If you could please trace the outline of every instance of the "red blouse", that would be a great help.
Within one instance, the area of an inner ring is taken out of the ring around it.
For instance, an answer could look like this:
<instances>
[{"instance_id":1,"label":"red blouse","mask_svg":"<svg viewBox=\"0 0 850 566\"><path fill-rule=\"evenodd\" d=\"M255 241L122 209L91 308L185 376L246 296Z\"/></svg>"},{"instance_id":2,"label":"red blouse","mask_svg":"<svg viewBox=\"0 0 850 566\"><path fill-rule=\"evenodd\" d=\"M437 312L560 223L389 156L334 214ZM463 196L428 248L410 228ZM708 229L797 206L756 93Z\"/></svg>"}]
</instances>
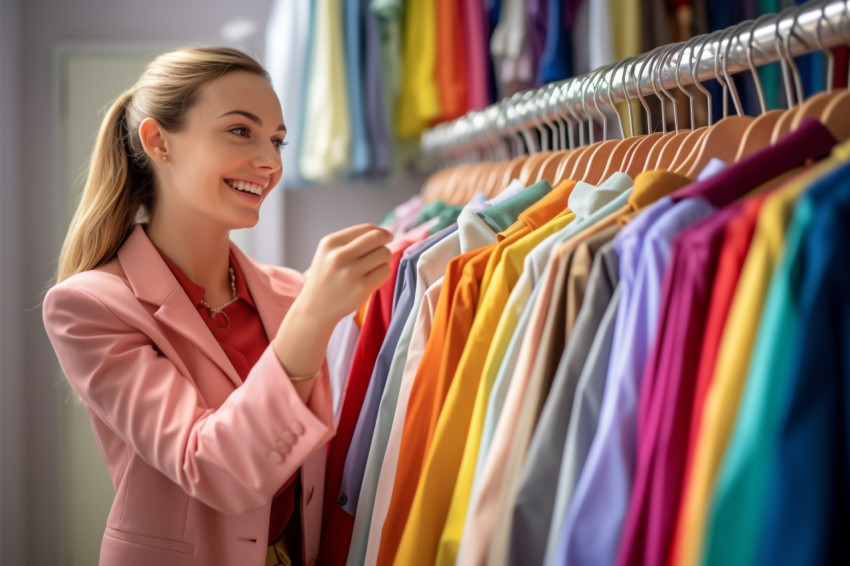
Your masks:
<instances>
[{"instance_id":1,"label":"red blouse","mask_svg":"<svg viewBox=\"0 0 850 566\"><path fill-rule=\"evenodd\" d=\"M201 303L206 290L190 280L163 252L158 250L160 254L197 309L201 317L223 350L243 381L247 379L250 371L270 343L255 304L246 285L243 274L234 256L230 254L230 264L234 271L236 282L236 294L239 300L226 307L223 311L229 317L230 325L227 330L221 330L212 319L208 310ZM272 503L269 530L269 545L279 537L294 511L297 472L281 486ZM221 324L222 320L220 314L217 321Z\"/></svg>"}]
</instances>

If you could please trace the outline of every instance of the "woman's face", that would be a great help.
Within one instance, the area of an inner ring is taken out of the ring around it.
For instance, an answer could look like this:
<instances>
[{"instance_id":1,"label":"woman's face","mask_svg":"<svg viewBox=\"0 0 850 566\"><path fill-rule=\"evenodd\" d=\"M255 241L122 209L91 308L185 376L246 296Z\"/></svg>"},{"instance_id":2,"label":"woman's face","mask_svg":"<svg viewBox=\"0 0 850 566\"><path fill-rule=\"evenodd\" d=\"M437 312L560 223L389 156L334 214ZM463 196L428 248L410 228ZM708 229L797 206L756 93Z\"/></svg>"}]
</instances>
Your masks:
<instances>
[{"instance_id":1,"label":"woman's face","mask_svg":"<svg viewBox=\"0 0 850 566\"><path fill-rule=\"evenodd\" d=\"M286 132L279 102L269 82L262 77L245 71L233 71L205 85L199 90L196 104L186 113L184 129L166 133L167 162L160 163L157 209L170 206L169 216L176 212L182 222L211 220L227 230L249 227L257 224L261 203L278 182L281 174L281 150Z\"/></svg>"}]
</instances>

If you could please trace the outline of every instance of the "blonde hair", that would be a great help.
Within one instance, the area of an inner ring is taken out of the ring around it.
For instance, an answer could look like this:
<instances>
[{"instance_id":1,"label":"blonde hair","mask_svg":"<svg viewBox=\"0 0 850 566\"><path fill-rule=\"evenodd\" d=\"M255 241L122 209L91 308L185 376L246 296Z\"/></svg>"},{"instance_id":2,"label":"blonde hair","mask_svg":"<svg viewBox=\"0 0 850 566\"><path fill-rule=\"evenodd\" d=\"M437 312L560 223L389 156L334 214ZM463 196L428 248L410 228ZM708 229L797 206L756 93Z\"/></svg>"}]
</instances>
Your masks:
<instances>
[{"instance_id":1,"label":"blonde hair","mask_svg":"<svg viewBox=\"0 0 850 566\"><path fill-rule=\"evenodd\" d=\"M138 212L142 209L151 210L155 196L153 170L140 140L139 125L148 117L155 119L166 131L179 131L184 125L185 113L195 104L200 87L231 71L242 70L260 75L269 80L268 74L259 62L244 52L227 47L196 47L176 50L161 55L151 62L135 85L120 95L108 110L100 127L81 199L72 220L60 253L57 276L57 283L77 273L94 268L111 260L132 230Z\"/></svg>"}]
</instances>

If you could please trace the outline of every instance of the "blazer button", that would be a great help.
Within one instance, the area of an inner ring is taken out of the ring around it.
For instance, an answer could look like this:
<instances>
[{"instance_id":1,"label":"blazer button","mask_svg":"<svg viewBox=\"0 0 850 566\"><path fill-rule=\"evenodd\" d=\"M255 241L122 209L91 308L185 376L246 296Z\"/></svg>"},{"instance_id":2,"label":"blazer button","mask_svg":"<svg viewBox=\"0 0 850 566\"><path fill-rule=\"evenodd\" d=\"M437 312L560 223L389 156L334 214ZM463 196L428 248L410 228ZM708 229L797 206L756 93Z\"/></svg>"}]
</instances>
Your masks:
<instances>
[{"instance_id":1,"label":"blazer button","mask_svg":"<svg viewBox=\"0 0 850 566\"><path fill-rule=\"evenodd\" d=\"M305 430L304 425L299 421L293 421L290 426L291 430L297 435L301 435L304 434Z\"/></svg>"},{"instance_id":2,"label":"blazer button","mask_svg":"<svg viewBox=\"0 0 850 566\"><path fill-rule=\"evenodd\" d=\"M304 498L304 504L307 505L310 503L314 494L314 487L315 486L311 485L307 487Z\"/></svg>"},{"instance_id":3,"label":"blazer button","mask_svg":"<svg viewBox=\"0 0 850 566\"><path fill-rule=\"evenodd\" d=\"M290 453L292 449L292 445L281 439L280 439L275 442L275 446L281 453L285 455Z\"/></svg>"},{"instance_id":4,"label":"blazer button","mask_svg":"<svg viewBox=\"0 0 850 566\"><path fill-rule=\"evenodd\" d=\"M338 501L337 500L338 505L343 506L347 503L348 500L346 494L345 496L344 494L339 496Z\"/></svg>"},{"instance_id":5,"label":"blazer button","mask_svg":"<svg viewBox=\"0 0 850 566\"><path fill-rule=\"evenodd\" d=\"M297 437L292 432L288 431L284 431L281 436L282 440L286 443L291 445L297 442Z\"/></svg>"},{"instance_id":6,"label":"blazer button","mask_svg":"<svg viewBox=\"0 0 850 566\"><path fill-rule=\"evenodd\" d=\"M269 459L273 462L277 464L279 464L283 462L283 455L279 452L274 450L270 450L267 455Z\"/></svg>"}]
</instances>

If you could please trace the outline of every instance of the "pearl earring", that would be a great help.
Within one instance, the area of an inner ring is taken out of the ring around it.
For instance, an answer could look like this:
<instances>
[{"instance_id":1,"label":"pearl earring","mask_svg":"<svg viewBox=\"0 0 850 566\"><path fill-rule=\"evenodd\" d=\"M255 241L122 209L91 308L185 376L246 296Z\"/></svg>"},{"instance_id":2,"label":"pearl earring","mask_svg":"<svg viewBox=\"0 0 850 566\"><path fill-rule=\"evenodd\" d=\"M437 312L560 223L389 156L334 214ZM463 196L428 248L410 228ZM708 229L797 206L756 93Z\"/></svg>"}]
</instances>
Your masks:
<instances>
[{"instance_id":1,"label":"pearl earring","mask_svg":"<svg viewBox=\"0 0 850 566\"><path fill-rule=\"evenodd\" d=\"M167 161L168 157L167 159L167 155L163 155L162 158L163 161Z\"/></svg>"}]
</instances>

